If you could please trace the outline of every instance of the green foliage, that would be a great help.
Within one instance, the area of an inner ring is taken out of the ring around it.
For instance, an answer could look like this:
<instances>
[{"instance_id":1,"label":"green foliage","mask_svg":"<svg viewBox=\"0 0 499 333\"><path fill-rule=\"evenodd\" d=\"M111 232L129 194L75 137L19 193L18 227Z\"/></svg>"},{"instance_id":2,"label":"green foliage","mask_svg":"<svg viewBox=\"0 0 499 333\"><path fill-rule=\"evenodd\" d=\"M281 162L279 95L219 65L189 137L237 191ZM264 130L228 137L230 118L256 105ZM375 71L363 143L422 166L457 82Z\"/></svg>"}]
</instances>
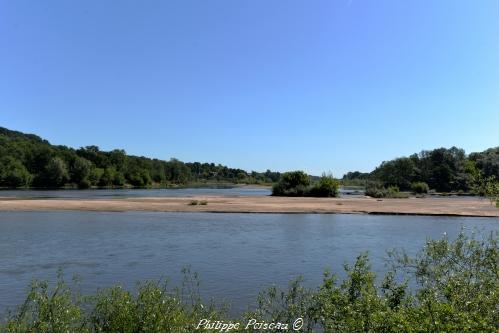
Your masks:
<instances>
[{"instance_id":1,"label":"green foliage","mask_svg":"<svg viewBox=\"0 0 499 333\"><path fill-rule=\"evenodd\" d=\"M423 151L419 154L415 154L408 157L398 158L390 161L384 162L373 171L370 175L370 180L376 180L381 182L385 187L390 186L396 186L405 191L411 189L411 184L417 182L425 182L430 188L440 192L445 192L458 191L465 192L472 191L477 178L481 173L484 178L491 177L499 178L499 147L493 148L481 153L471 153L468 158L463 150L453 147L449 149L441 148L429 151ZM345 177L352 177L353 173Z\"/></svg>"},{"instance_id":2,"label":"green foliage","mask_svg":"<svg viewBox=\"0 0 499 333\"><path fill-rule=\"evenodd\" d=\"M368 182L365 191L365 195L375 198L407 198L409 197L407 193L400 192L399 188L396 186L389 186L388 188L384 187L381 183L377 182Z\"/></svg>"},{"instance_id":3,"label":"green foliage","mask_svg":"<svg viewBox=\"0 0 499 333\"><path fill-rule=\"evenodd\" d=\"M382 198L386 196L386 190L384 186L379 182L368 182L365 189L365 195L375 198Z\"/></svg>"},{"instance_id":4,"label":"green foliage","mask_svg":"<svg viewBox=\"0 0 499 333\"><path fill-rule=\"evenodd\" d=\"M370 173L364 173L357 171L353 172L349 172L343 176L341 180L341 184L344 186L365 186L365 185L371 177Z\"/></svg>"},{"instance_id":5,"label":"green foliage","mask_svg":"<svg viewBox=\"0 0 499 333\"><path fill-rule=\"evenodd\" d=\"M50 159L45 168L43 175L43 179L44 185L49 186L53 186L58 187L62 186L69 181L69 175L68 168L65 161L59 157L54 157Z\"/></svg>"},{"instance_id":6,"label":"green foliage","mask_svg":"<svg viewBox=\"0 0 499 333\"><path fill-rule=\"evenodd\" d=\"M91 162L81 157L77 157L74 161L71 170L71 175L72 173L71 179L77 184L79 188L87 188L91 186L91 182L89 178L92 167Z\"/></svg>"},{"instance_id":7,"label":"green foliage","mask_svg":"<svg viewBox=\"0 0 499 333\"><path fill-rule=\"evenodd\" d=\"M305 172L301 171L293 171L284 173L278 183L273 186L272 195L277 196L303 196L307 193L310 182L310 178Z\"/></svg>"},{"instance_id":8,"label":"green foliage","mask_svg":"<svg viewBox=\"0 0 499 333\"><path fill-rule=\"evenodd\" d=\"M498 147L488 149L483 152L479 153L473 153L469 155L469 160L474 162L477 168L482 172L485 177L490 177L495 176L493 177L499 178L499 147Z\"/></svg>"},{"instance_id":9,"label":"green foliage","mask_svg":"<svg viewBox=\"0 0 499 333\"><path fill-rule=\"evenodd\" d=\"M48 283L35 281L31 285L30 290L23 304L19 307L15 313L8 313L7 322L4 326L0 326L0 332L18 333L31 332L50 333L77 332L91 332L87 325L87 318L82 308L81 304L82 300L79 295L70 288L63 279L60 273L55 286L52 290Z\"/></svg>"},{"instance_id":10,"label":"green foliage","mask_svg":"<svg viewBox=\"0 0 499 333\"><path fill-rule=\"evenodd\" d=\"M420 194L424 194L429 192L429 186L424 182L415 182L411 184L411 190L415 193Z\"/></svg>"},{"instance_id":11,"label":"green foliage","mask_svg":"<svg viewBox=\"0 0 499 333\"><path fill-rule=\"evenodd\" d=\"M473 185L472 190L475 194L483 196L488 198L492 203L496 202L496 207L499 200L499 178L492 176L486 177L481 171L477 171L474 175L473 180Z\"/></svg>"},{"instance_id":12,"label":"green foliage","mask_svg":"<svg viewBox=\"0 0 499 333\"><path fill-rule=\"evenodd\" d=\"M320 179L318 183L313 186L309 191L308 196L317 197L337 197L339 194L339 182L330 175L323 174Z\"/></svg>"},{"instance_id":13,"label":"green foliage","mask_svg":"<svg viewBox=\"0 0 499 333\"><path fill-rule=\"evenodd\" d=\"M0 162L0 187L22 187L29 186L32 180L32 176L20 161L10 156L5 156Z\"/></svg>"},{"instance_id":14,"label":"green foliage","mask_svg":"<svg viewBox=\"0 0 499 333\"><path fill-rule=\"evenodd\" d=\"M302 171L294 171L290 172L284 173L278 183L273 186L272 195L277 196L301 196L324 197L336 197L339 193L339 182L330 175L323 174L317 183L311 184L311 177Z\"/></svg>"},{"instance_id":15,"label":"green foliage","mask_svg":"<svg viewBox=\"0 0 499 333\"><path fill-rule=\"evenodd\" d=\"M50 187L77 186L82 189L93 186L108 187L114 187L133 186L137 187L183 185L191 182L204 183L217 183L221 182L265 184L277 181L280 177L280 173L268 170L264 173L253 172L249 173L240 169L229 168L220 164L208 163L185 163L175 159L165 161L143 157L127 155L124 150L101 151L98 146L90 146L74 149L63 146L55 146L37 136L8 130L0 127L0 187L19 187L23 186Z\"/></svg>"},{"instance_id":16,"label":"green foliage","mask_svg":"<svg viewBox=\"0 0 499 333\"><path fill-rule=\"evenodd\" d=\"M228 318L226 309L203 303L199 294L199 278L188 269L183 270L185 278L181 288L168 289L165 282L146 282L139 285L136 293L132 293L119 286L99 290L96 295L83 297L59 279L53 289L45 282L34 282L24 303L15 311L7 314L6 319L0 323L0 332L203 332L197 325L201 319L220 320L246 323L248 319L255 318L259 321L290 323L300 317L304 319L302 332L497 332L499 328L499 315L496 308L499 303L499 246L498 241L499 231L482 237L461 233L454 241L445 236L437 240L428 240L423 249L414 257L409 256L403 251L393 251L388 254L388 270L383 279L378 279L371 269L367 253L359 255L353 264L344 266L346 277L341 281L332 273L325 271L323 282L317 289L311 289L303 286L301 278L292 281L287 289L272 287L260 293L256 307L243 314L241 318ZM241 327L233 332L248 332Z\"/></svg>"}]
</instances>

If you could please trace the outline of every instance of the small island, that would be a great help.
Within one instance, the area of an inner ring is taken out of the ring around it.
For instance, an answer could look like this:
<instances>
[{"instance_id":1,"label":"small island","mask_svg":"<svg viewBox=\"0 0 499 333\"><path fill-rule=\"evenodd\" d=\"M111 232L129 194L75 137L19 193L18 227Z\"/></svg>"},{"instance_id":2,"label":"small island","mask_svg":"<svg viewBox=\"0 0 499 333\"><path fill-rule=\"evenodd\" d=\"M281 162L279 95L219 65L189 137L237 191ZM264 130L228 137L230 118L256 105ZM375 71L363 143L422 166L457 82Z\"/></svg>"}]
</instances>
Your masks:
<instances>
[{"instance_id":1,"label":"small island","mask_svg":"<svg viewBox=\"0 0 499 333\"><path fill-rule=\"evenodd\" d=\"M122 150L102 151L96 146L75 149L70 147L53 145L38 136L0 128L0 187L24 189L75 189L104 188L110 189L131 188L173 188L199 186L266 186L272 188L271 197L219 196L87 199L81 198L54 198L48 199L3 197L0 190L0 211L74 210L103 211L135 211L253 213L345 213L474 216L499 216L499 211L496 207L499 194L499 147L489 149L483 152L466 155L463 150L453 147L449 149L441 148L384 162L370 173L350 172L338 180L330 174L311 176L302 171L278 172L268 170L264 172L246 171L212 163L185 163L175 159L167 161L128 155ZM340 188L353 185L355 195L340 195Z\"/></svg>"}]
</instances>

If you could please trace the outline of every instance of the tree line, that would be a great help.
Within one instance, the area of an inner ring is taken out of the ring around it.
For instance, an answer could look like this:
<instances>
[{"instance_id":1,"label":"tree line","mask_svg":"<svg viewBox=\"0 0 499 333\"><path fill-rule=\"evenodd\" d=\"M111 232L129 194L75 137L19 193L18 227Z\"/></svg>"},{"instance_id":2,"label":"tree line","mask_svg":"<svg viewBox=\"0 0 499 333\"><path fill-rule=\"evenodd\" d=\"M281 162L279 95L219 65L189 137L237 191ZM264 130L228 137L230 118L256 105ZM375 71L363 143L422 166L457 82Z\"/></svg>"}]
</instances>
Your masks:
<instances>
[{"instance_id":1,"label":"tree line","mask_svg":"<svg viewBox=\"0 0 499 333\"><path fill-rule=\"evenodd\" d=\"M426 188L440 192L476 192L480 195L489 184L496 184L499 179L499 147L491 148L484 151L467 155L463 149L453 147L449 149L441 148L430 150L425 150L420 153L383 162L370 173L350 172L344 175L342 180L343 184L364 185L370 182L378 182L385 187L396 187L402 191L413 190L422 190Z\"/></svg>"},{"instance_id":2,"label":"tree line","mask_svg":"<svg viewBox=\"0 0 499 333\"><path fill-rule=\"evenodd\" d=\"M127 186L138 187L183 185L197 183L220 183L274 184L274 195L337 196L338 184L332 177L316 177L297 172L283 174L268 170L264 172L248 171L212 163L185 163L176 159L162 160L129 155L123 150L102 151L96 146L89 146L76 149L59 145L54 145L33 134L26 134L0 127L0 187L8 188L25 187L55 188L69 186L82 188L95 187L122 187ZM490 192L498 193L499 167L499 147L467 155L463 149L454 147L428 150L412 155L383 162L370 173L363 173L358 171L346 173L341 180L342 185L370 185L376 193L389 194L389 189L396 194L398 190L404 191L425 192L429 190L440 192L473 192L480 195L486 195Z\"/></svg>"},{"instance_id":3,"label":"tree line","mask_svg":"<svg viewBox=\"0 0 499 333\"><path fill-rule=\"evenodd\" d=\"M280 173L268 170L264 172L248 172L244 170L211 163L185 163L176 159L167 161L139 156L127 155L124 150L117 149L110 151L102 151L96 146L89 146L76 149L59 145L53 145L34 134L26 134L0 127L0 186L9 188L24 187L56 188L67 186L76 186L80 188L97 187L118 187L129 186L138 187L180 185L191 183L223 182L259 184L276 182L280 177Z\"/></svg>"}]
</instances>

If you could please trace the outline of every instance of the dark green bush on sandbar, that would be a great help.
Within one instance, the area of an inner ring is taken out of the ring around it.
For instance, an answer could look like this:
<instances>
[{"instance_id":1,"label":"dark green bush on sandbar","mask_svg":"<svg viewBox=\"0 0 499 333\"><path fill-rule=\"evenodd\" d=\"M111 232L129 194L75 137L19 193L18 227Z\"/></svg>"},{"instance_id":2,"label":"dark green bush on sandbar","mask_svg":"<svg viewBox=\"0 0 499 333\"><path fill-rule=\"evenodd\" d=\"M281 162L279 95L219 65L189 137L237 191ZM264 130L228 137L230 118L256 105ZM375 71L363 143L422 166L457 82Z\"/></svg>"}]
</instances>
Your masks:
<instances>
[{"instance_id":1,"label":"dark green bush on sandbar","mask_svg":"<svg viewBox=\"0 0 499 333\"><path fill-rule=\"evenodd\" d=\"M313 184L312 183L309 176L304 171L295 171L289 172L283 174L279 182L275 184L272 190L272 196L294 196L301 197L305 196L318 197L336 197L339 193L339 182L330 175L323 174L319 181Z\"/></svg>"}]
</instances>

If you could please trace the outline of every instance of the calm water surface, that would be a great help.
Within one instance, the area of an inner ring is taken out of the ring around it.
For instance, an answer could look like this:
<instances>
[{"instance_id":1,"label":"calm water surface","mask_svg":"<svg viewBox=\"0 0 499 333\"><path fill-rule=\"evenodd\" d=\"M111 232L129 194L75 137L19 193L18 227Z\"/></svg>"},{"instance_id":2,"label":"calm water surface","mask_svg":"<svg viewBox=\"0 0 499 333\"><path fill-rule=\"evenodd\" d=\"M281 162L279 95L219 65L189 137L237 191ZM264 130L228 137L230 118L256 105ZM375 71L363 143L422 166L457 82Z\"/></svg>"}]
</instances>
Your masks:
<instances>
[{"instance_id":1,"label":"calm water surface","mask_svg":"<svg viewBox=\"0 0 499 333\"><path fill-rule=\"evenodd\" d=\"M306 285L315 286L320 283L325 267L339 272L344 262L352 262L361 251L370 251L374 269L381 273L384 269L385 250L402 247L413 253L423 245L427 237L439 238L445 232L453 238L463 226L467 230L474 228L485 231L498 230L499 218L460 218L405 216L396 216L287 214L225 214L128 212L124 213L80 212L0 212L0 313L22 301L29 283L33 278L54 280L58 268L63 268L67 275L78 274L82 280L81 286L84 292L93 292L98 288L120 283L132 288L138 280L170 277L174 286L181 282L181 269L188 265L201 276L201 293L205 298L213 297L231 302L234 312L241 311L254 302L259 291L274 284L286 287L289 280L303 274Z\"/></svg>"},{"instance_id":2,"label":"calm water surface","mask_svg":"<svg viewBox=\"0 0 499 333\"><path fill-rule=\"evenodd\" d=\"M161 197L185 197L211 195L228 196L267 196L271 194L271 189L266 187L212 187L210 188L204 188L150 189L89 189L85 190L71 189L47 190L20 189L12 190L0 190L0 197L31 198L42 198L46 199L51 198L88 199L119 198ZM343 195L354 196L360 195L364 192L353 189L345 189L341 188L339 192Z\"/></svg>"},{"instance_id":3,"label":"calm water surface","mask_svg":"<svg viewBox=\"0 0 499 333\"><path fill-rule=\"evenodd\" d=\"M166 189L89 189L85 190L71 189L47 190L35 190L31 189L23 190L18 189L14 190L0 190L0 197L33 198L69 198L92 199L115 198L159 197L183 197L209 195L244 196L264 196L272 194L270 188L262 187L213 187L209 188L180 188L174 189L170 188Z\"/></svg>"}]
</instances>

